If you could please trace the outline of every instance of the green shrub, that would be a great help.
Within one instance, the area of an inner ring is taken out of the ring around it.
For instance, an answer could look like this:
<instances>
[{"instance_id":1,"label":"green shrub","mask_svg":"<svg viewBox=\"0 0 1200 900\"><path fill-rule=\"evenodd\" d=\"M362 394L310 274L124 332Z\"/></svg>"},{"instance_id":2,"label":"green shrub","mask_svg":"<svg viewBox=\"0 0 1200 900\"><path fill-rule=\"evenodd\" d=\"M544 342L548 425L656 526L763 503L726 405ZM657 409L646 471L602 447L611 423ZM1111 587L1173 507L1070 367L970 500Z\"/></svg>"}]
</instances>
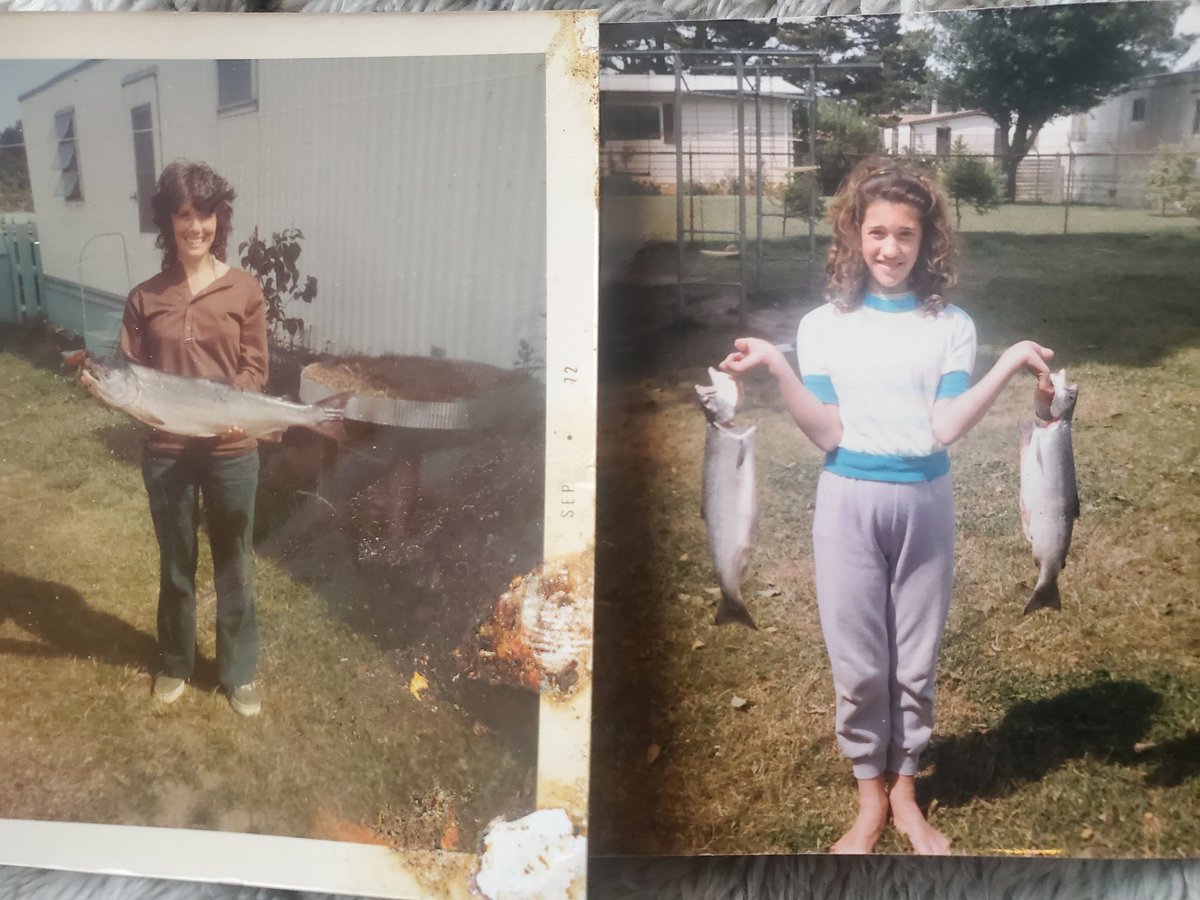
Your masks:
<instances>
[{"instance_id":1,"label":"green shrub","mask_svg":"<svg viewBox=\"0 0 1200 900\"><path fill-rule=\"evenodd\" d=\"M261 239L256 226L250 238L238 246L242 266L257 276L262 287L266 308L267 327L273 339L279 341L281 328L288 337L289 346L294 346L297 338L303 334L304 320L287 314L287 308L296 300L311 304L317 294L317 279L310 275L302 283L297 264L301 251L299 241L304 238L300 229L286 228L281 232L272 234L272 241L269 245Z\"/></svg>"},{"instance_id":2,"label":"green shrub","mask_svg":"<svg viewBox=\"0 0 1200 900\"><path fill-rule=\"evenodd\" d=\"M810 175L802 174L792 178L787 185L783 197L785 214L790 217L811 218L820 221L825 215L825 201L817 187L816 179Z\"/></svg>"},{"instance_id":3,"label":"green shrub","mask_svg":"<svg viewBox=\"0 0 1200 900\"><path fill-rule=\"evenodd\" d=\"M817 105L815 157L818 168L817 179L822 195L834 195L844 178L862 158L881 152L878 124L862 114L856 106L848 102L822 98ZM799 104L796 111L797 157L803 160L808 160L808 105Z\"/></svg>"},{"instance_id":4,"label":"green shrub","mask_svg":"<svg viewBox=\"0 0 1200 900\"><path fill-rule=\"evenodd\" d=\"M954 155L941 166L941 176L946 189L955 206L957 224L961 229L961 207L964 202L981 214L1000 206L1002 195L1001 188L993 166L983 159L968 155L965 143L959 137L952 149Z\"/></svg>"},{"instance_id":5,"label":"green shrub","mask_svg":"<svg viewBox=\"0 0 1200 900\"><path fill-rule=\"evenodd\" d=\"M1160 146L1143 177L1147 196L1160 207L1160 212L1165 214L1168 203L1184 209L1194 216L1200 216L1200 178L1197 174L1198 157L1188 152L1180 145L1165 144Z\"/></svg>"}]
</instances>

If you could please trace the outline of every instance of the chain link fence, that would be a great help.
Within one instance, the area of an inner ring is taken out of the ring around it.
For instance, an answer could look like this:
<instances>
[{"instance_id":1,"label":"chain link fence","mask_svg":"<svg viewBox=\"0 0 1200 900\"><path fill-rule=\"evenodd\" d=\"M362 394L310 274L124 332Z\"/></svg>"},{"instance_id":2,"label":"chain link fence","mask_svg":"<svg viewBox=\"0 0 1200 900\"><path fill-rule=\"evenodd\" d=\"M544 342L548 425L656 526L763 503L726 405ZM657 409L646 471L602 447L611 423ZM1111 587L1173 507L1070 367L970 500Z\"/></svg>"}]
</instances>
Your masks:
<instances>
[{"instance_id":1,"label":"chain link fence","mask_svg":"<svg viewBox=\"0 0 1200 900\"><path fill-rule=\"evenodd\" d=\"M651 173L664 162L647 158L655 154L669 156L673 168L674 150L650 150L642 161L625 152L621 167L606 166L602 146L601 253L602 283L677 284L685 278L712 288L739 282L756 301L774 296L818 297L824 280L824 261L831 232L825 212L830 198L826 185L837 185L862 157L847 155L825 160L825 167L815 172L781 157L772 166L748 167L744 195L735 171L723 172L721 155L694 149L684 154L684 181L654 181ZM972 234L1054 235L1139 234L1200 227L1200 222L1177 204L1159 202L1145 181L1154 153L1031 153L1018 168L1016 198L980 212L969 203L950 200L956 228L968 241ZM995 156L973 154L991 167L1001 197L1005 181ZM944 172L956 156L927 157L920 161ZM744 221L744 253L739 253L737 241ZM677 190L682 196L682 223L678 219ZM756 171L776 173L758 181ZM682 313L685 300L677 299L677 315ZM705 173L706 177L687 179L688 173Z\"/></svg>"},{"instance_id":2,"label":"chain link fence","mask_svg":"<svg viewBox=\"0 0 1200 900\"><path fill-rule=\"evenodd\" d=\"M1156 230L1196 222L1176 205L1157 201L1145 181L1155 152L1103 153L1031 152L1018 165L1015 201L1003 201L999 207L980 213L966 203L957 204L961 230L1030 233L1076 233ZM620 154L608 154L601 148L603 210L610 231L623 230L613 218L625 218L641 239L675 241L674 198L678 190L684 194L685 226L690 234L735 229L737 197L742 189L735 169L721 170L722 154L694 148L684 151L684 183L655 175L674 166L675 150L654 148L632 154L626 146ZM752 166L746 177L749 236L770 240L807 235L809 209L816 213L818 233L829 233L823 217L829 185L837 183L863 157L844 154L822 160L819 173L797 171L791 160L777 153L765 155L762 184ZM914 158L940 171L963 156L984 161L992 170L1002 197L1005 180L998 156L984 154L953 154Z\"/></svg>"}]
</instances>

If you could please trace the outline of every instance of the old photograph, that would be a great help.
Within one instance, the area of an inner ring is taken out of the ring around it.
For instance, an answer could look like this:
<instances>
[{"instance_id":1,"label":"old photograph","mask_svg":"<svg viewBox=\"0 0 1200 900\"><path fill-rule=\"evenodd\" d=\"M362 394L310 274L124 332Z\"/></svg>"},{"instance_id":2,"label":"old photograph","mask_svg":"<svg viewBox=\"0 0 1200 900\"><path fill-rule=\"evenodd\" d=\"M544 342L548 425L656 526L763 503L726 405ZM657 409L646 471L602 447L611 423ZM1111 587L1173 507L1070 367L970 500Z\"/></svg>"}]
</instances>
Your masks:
<instances>
[{"instance_id":1,"label":"old photograph","mask_svg":"<svg viewBox=\"0 0 1200 900\"><path fill-rule=\"evenodd\" d=\"M1197 418L1200 325L1190 264L1200 250L1200 76L1195 8L1173 3L1121 3L802 20L605 24L601 30L601 405L593 851L599 855L883 853L1098 857L1192 857L1198 850L1197 707Z\"/></svg>"},{"instance_id":2,"label":"old photograph","mask_svg":"<svg viewBox=\"0 0 1200 900\"><path fill-rule=\"evenodd\" d=\"M390 17L383 24L303 22L291 47L275 38L266 57L251 22L227 40L215 20L86 17L24 19L0 39L0 369L3 441L0 480L9 509L0 532L0 679L6 684L0 752L3 861L399 896L452 896L515 876L489 869L486 849L507 823L522 823L524 840L560 850L563 884L582 878L586 827L595 371L595 16L580 14L453 19ZM268 836L302 840L290 853L327 861L306 870L252 840ZM98 59L85 38L96 28L113 39ZM157 830L138 841L106 826ZM220 853L194 853L194 840L217 841ZM169 850L141 859L145 839ZM29 56L34 40L56 55Z\"/></svg>"}]
</instances>

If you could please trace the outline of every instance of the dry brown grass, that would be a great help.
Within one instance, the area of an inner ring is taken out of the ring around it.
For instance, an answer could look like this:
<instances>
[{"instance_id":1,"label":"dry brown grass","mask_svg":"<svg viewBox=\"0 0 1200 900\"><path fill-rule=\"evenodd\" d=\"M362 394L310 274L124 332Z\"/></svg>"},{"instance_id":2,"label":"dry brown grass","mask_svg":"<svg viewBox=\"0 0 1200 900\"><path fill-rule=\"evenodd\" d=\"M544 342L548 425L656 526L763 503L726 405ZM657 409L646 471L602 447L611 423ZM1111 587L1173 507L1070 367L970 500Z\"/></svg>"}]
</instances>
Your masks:
<instances>
[{"instance_id":1,"label":"dry brown grass","mask_svg":"<svg viewBox=\"0 0 1200 900\"><path fill-rule=\"evenodd\" d=\"M212 620L215 602L205 546L198 580L199 668L182 699L167 708L151 699L158 561L138 468L134 425L88 399L29 330L0 333L0 417L5 433L0 466L0 645L0 772L0 817L199 828L350 839L369 833L417 848L436 849L447 841L474 850L481 829L494 815L516 816L532 808L533 761L523 749L535 736L496 733L465 708L465 691L454 689L452 658L429 658L453 642L453 634L421 647L385 642L353 621L344 604L357 599L403 610L437 594L432 588L372 596L373 582L356 579L353 566L299 575L286 554L273 555L261 544L256 574L261 640L259 674L265 710L251 721L233 714L215 682ZM297 498L272 497L263 517L282 529ZM433 685L419 701L407 689L415 667L421 667ZM474 626L464 605L459 626L466 636ZM318 545L309 539L303 549L314 556ZM530 711L537 699L525 692Z\"/></svg>"}]
</instances>

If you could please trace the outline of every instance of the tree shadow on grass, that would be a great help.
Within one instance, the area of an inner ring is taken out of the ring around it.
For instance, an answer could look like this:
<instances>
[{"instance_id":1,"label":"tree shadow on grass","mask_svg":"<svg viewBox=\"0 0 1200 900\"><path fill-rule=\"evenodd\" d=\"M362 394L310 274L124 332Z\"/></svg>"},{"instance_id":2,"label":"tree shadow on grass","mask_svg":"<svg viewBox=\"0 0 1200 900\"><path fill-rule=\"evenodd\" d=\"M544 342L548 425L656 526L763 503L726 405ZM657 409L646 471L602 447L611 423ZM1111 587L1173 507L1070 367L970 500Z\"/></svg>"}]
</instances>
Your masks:
<instances>
[{"instance_id":1,"label":"tree shadow on grass","mask_svg":"<svg viewBox=\"0 0 1200 900\"><path fill-rule=\"evenodd\" d=\"M975 318L980 335L999 348L1030 336L1055 349L1057 363L1076 367L1082 362L1138 368L1155 366L1174 351L1200 343L1200 309L1194 301L1195 283L1187 265L1199 248L1197 236L1169 232L1157 234L1020 235L993 233L968 235L968 254L978 260L993 255L996 259L982 285L952 298ZM1009 269L1005 260L1021 261Z\"/></svg>"},{"instance_id":2,"label":"tree shadow on grass","mask_svg":"<svg viewBox=\"0 0 1200 900\"><path fill-rule=\"evenodd\" d=\"M647 456L632 464L615 465L623 442L637 442L641 435L602 424L598 438L596 585L593 726L592 730L591 839L601 853L628 852L630 847L644 848L644 852L662 852L662 846L647 846L649 835L660 833L662 812L672 813L679 805L663 793L662 778L645 763L646 746L668 710L678 701L680 686L667 672L667 656L659 651L666 613L660 604L646 602L662 566L661 526L644 499L653 493L654 466ZM670 844L669 832L661 834L661 844Z\"/></svg>"},{"instance_id":3,"label":"tree shadow on grass","mask_svg":"<svg viewBox=\"0 0 1200 900\"><path fill-rule=\"evenodd\" d=\"M1185 781L1195 778L1200 774L1200 732L1193 731L1180 738L1162 743L1146 750L1144 757L1155 764L1156 768L1147 776L1146 783L1152 787L1177 787Z\"/></svg>"},{"instance_id":4,"label":"tree shadow on grass","mask_svg":"<svg viewBox=\"0 0 1200 900\"><path fill-rule=\"evenodd\" d=\"M155 639L116 616L91 606L79 592L66 585L31 578L0 569L0 625L12 620L29 638L0 638L0 654L48 658L71 657L96 660L109 665L146 668L156 657Z\"/></svg>"},{"instance_id":5,"label":"tree shadow on grass","mask_svg":"<svg viewBox=\"0 0 1200 900\"><path fill-rule=\"evenodd\" d=\"M1138 748L1163 700L1160 694L1140 682L1099 679L1086 687L1069 690L1051 698L1019 703L1011 708L997 727L942 739L931 746L924 759L934 764L934 773L918 782L923 804L936 799L941 806L962 806L976 799L1005 796L1039 780L1068 761L1088 757L1104 758L1118 764L1130 765L1148 762L1148 755ZM1180 760L1189 752L1184 740L1177 749ZM1168 768L1165 758L1159 760L1161 771Z\"/></svg>"}]
</instances>

